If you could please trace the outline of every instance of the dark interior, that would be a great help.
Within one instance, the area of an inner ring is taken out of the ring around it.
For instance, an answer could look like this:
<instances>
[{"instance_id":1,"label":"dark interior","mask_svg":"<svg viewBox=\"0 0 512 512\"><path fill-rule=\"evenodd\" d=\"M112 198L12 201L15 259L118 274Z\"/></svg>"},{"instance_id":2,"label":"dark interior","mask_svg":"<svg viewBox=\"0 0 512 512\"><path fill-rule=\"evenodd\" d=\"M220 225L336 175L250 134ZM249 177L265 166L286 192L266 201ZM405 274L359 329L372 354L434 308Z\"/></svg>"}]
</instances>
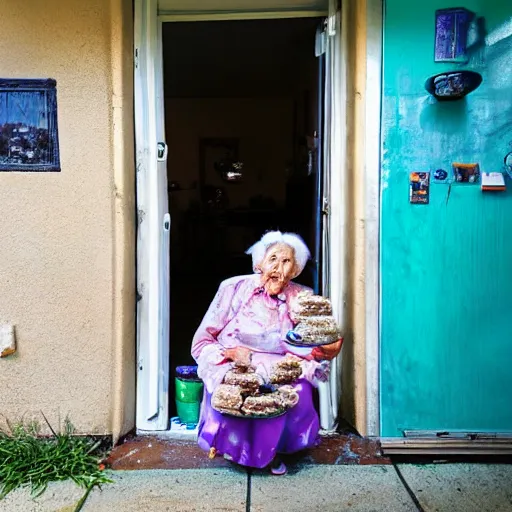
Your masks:
<instances>
[{"instance_id":1,"label":"dark interior","mask_svg":"<svg viewBox=\"0 0 512 512\"><path fill-rule=\"evenodd\" d=\"M313 252L314 248L315 162L314 141L318 126L318 60L315 56L315 34L321 19L304 19L178 23L164 23L163 28L163 45L166 137L169 148L168 165L169 202L172 221L171 234L171 260L170 363L171 367L170 412L174 415L174 367L194 363L190 353L191 340L221 281L232 276L252 273L251 258L244 253L266 230L277 229L299 233ZM231 169L234 162L243 162L240 181L228 182L222 170ZM296 281L313 286L314 265L310 265Z\"/></svg>"}]
</instances>

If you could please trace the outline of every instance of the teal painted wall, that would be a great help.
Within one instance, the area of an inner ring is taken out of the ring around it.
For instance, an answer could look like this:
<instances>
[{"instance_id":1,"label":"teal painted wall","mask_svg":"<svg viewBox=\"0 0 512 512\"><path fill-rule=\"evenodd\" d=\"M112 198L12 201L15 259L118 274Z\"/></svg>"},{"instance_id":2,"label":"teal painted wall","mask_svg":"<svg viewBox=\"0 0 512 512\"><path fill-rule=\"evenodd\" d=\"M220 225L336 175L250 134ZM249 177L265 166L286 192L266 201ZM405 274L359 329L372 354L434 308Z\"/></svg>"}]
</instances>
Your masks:
<instances>
[{"instance_id":1,"label":"teal painted wall","mask_svg":"<svg viewBox=\"0 0 512 512\"><path fill-rule=\"evenodd\" d=\"M448 185L430 184L430 205L410 205L408 195L408 173L416 171L450 170L451 161L479 162L483 172L501 170L505 154L511 150L512 132L512 2L508 0L468 0L461 2L388 0L385 7L383 112L382 121L381 302L381 435L401 436L404 429L512 431L512 181L506 193L483 194L478 185L453 185L447 201ZM460 102L438 103L423 89L428 76L461 66L433 63L435 9L464 6L484 17L488 34L509 34L492 46L485 46L472 54L470 63L462 67L479 71L485 79L479 89Z\"/></svg>"}]
</instances>

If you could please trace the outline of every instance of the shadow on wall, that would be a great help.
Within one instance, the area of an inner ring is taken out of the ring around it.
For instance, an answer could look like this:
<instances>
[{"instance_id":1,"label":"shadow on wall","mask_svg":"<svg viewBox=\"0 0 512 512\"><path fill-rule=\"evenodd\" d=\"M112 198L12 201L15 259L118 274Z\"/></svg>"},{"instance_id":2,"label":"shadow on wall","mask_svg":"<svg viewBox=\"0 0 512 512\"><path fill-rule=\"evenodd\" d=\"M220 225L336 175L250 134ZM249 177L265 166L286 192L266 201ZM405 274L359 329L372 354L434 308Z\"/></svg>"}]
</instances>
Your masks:
<instances>
[{"instance_id":1,"label":"shadow on wall","mask_svg":"<svg viewBox=\"0 0 512 512\"><path fill-rule=\"evenodd\" d=\"M489 83L488 90L489 94L493 97L495 104L492 120L492 125L489 125L487 130L483 133L486 137L497 136L504 133L510 132L512 128L512 107L510 101L512 94L512 83L511 79L512 75L512 17L509 22L504 24L499 30L490 34L491 44L485 48L485 61L488 65L487 79ZM492 37L497 38L494 43ZM512 140L512 133L508 138ZM502 32L501 39L499 35L499 32Z\"/></svg>"},{"instance_id":2,"label":"shadow on wall","mask_svg":"<svg viewBox=\"0 0 512 512\"><path fill-rule=\"evenodd\" d=\"M360 403L357 396L355 378L353 369L355 364L354 345L354 335L352 329L347 328L343 334L344 338L341 356L342 365L341 372L341 388L342 390L338 413L337 421L339 426L347 423L352 426L358 424L364 424L364 420L358 417L358 412L355 408L355 404Z\"/></svg>"},{"instance_id":3,"label":"shadow on wall","mask_svg":"<svg viewBox=\"0 0 512 512\"><path fill-rule=\"evenodd\" d=\"M466 131L468 124L468 106L465 98L461 100L452 102L439 102L430 96L425 99L420 118L420 125L423 130L431 132L448 133L460 133Z\"/></svg>"}]
</instances>

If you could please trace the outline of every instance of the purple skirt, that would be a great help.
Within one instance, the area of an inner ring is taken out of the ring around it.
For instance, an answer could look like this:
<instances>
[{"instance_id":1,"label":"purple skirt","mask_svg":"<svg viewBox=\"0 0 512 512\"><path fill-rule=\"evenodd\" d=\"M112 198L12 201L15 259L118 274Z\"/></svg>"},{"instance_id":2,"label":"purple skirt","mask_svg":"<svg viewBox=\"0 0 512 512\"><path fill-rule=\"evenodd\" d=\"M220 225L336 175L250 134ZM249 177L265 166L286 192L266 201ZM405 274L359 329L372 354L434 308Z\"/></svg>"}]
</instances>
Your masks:
<instances>
[{"instance_id":1,"label":"purple skirt","mask_svg":"<svg viewBox=\"0 0 512 512\"><path fill-rule=\"evenodd\" d=\"M313 403L312 386L308 381L300 379L295 387L299 395L299 400L298 404L282 416L269 419L258 419L238 418L223 415L211 408L211 394L205 390L199 426L198 443L202 449L208 451L212 448L216 449L217 453L240 465L256 468L262 468L270 464L276 455L292 453L318 445L319 419Z\"/></svg>"}]
</instances>

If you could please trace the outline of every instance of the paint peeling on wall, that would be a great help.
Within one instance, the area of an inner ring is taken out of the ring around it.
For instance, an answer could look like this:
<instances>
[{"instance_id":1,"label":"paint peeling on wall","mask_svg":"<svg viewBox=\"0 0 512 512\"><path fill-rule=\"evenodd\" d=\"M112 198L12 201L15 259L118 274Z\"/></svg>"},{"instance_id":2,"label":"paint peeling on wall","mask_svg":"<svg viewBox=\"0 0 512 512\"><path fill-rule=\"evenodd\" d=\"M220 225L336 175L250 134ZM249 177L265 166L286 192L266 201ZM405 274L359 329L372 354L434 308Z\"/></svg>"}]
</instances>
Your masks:
<instances>
[{"instance_id":1,"label":"paint peeling on wall","mask_svg":"<svg viewBox=\"0 0 512 512\"><path fill-rule=\"evenodd\" d=\"M16 345L14 325L10 324L0 325L0 358L4 358L13 355L16 351Z\"/></svg>"}]
</instances>

